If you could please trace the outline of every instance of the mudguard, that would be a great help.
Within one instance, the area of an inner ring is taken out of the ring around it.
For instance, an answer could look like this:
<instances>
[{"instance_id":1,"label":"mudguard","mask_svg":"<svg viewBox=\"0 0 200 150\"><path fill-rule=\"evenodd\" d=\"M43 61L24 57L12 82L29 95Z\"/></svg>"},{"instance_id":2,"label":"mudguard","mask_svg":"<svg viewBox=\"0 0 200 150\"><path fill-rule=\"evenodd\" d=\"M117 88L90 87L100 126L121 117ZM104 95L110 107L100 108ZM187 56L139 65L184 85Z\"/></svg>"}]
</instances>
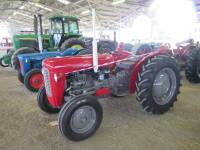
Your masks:
<instances>
[{"instance_id":1,"label":"mudguard","mask_svg":"<svg viewBox=\"0 0 200 150\"><path fill-rule=\"evenodd\" d=\"M138 78L138 72L141 71L143 64L147 62L150 58L152 58L157 55L161 54L165 54L169 51L164 47L162 47L148 54L144 54L144 57L134 64L134 66L133 66L130 78L129 90L130 94L134 94L136 87L134 83L135 83L135 82Z\"/></svg>"}]
</instances>

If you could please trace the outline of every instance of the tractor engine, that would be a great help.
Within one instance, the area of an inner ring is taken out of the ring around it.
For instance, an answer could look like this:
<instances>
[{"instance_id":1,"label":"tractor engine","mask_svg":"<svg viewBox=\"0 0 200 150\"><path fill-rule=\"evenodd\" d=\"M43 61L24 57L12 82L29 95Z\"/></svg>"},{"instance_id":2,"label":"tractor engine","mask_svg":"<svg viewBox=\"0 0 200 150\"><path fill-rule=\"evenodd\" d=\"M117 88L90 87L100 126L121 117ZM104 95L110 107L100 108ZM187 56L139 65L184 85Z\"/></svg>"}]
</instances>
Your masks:
<instances>
[{"instance_id":1,"label":"tractor engine","mask_svg":"<svg viewBox=\"0 0 200 150\"><path fill-rule=\"evenodd\" d=\"M85 71L74 73L69 75L67 82L67 88L65 91L65 97L68 96L76 96L84 94L94 94L96 90L103 88L109 88L113 95L120 96L124 95L128 93L129 81L130 77L130 66L125 65L120 63L112 70L105 68L100 68L98 73L94 73L93 70Z\"/></svg>"}]
</instances>

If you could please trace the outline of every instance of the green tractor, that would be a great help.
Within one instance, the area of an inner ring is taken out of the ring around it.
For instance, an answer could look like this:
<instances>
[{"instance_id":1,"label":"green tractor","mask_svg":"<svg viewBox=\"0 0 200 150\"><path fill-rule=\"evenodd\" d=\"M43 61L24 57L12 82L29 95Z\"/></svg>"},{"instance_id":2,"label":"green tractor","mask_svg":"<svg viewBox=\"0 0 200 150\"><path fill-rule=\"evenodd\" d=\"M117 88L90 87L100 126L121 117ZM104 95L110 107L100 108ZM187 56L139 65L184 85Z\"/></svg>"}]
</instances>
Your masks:
<instances>
[{"instance_id":1,"label":"green tractor","mask_svg":"<svg viewBox=\"0 0 200 150\"><path fill-rule=\"evenodd\" d=\"M49 51L53 51L61 49L71 48L86 48L86 45L82 38L81 40L81 35L79 31L79 27L78 23L79 19L77 17L67 16L56 16L49 18L50 22L51 25L49 34L43 34L42 22L41 15L35 15L34 18L34 33L36 34L24 34L14 35L13 37L13 41L14 49L7 52L7 54L1 57L0 60L0 65L4 67L7 67L12 64L13 68L17 70L19 69L19 62L17 56L17 55L21 54L32 53L38 53L44 51L42 50ZM38 26L39 23L39 28Z\"/></svg>"}]
</instances>

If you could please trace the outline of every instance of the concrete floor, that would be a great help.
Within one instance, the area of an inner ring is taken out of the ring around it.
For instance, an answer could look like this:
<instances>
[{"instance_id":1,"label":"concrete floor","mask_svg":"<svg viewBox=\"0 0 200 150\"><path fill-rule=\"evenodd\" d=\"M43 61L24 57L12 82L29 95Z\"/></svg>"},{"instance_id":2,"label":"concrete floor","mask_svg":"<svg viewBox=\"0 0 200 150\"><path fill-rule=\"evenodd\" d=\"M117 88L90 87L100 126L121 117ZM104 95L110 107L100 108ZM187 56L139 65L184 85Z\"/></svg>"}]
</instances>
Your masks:
<instances>
[{"instance_id":1,"label":"concrete floor","mask_svg":"<svg viewBox=\"0 0 200 150\"><path fill-rule=\"evenodd\" d=\"M150 150L199 150L200 148L200 85L188 83L184 78L182 84L181 93L173 109L163 115L151 115L144 113L139 105L136 101L134 95L133 97L129 96L124 98L108 98L101 101L104 111L104 119L99 129L94 136L84 141L78 142L73 142L61 136L57 127L58 126L51 126L50 123L57 120L57 115L49 115L39 110L36 101L36 95L26 90L22 84L18 82L15 72L9 68L6 69L0 68L0 150L71 150L124 150Z\"/></svg>"}]
</instances>

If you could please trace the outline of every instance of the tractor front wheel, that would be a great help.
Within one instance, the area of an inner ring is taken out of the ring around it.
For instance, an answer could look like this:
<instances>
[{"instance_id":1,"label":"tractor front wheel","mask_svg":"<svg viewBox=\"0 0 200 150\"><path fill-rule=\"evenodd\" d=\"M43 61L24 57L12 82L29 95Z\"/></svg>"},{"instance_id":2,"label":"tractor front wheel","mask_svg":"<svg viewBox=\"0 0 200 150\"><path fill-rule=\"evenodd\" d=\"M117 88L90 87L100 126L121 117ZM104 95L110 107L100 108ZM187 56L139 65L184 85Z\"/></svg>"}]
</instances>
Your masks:
<instances>
[{"instance_id":1,"label":"tractor front wheel","mask_svg":"<svg viewBox=\"0 0 200 150\"><path fill-rule=\"evenodd\" d=\"M142 66L142 70L138 73L138 79L136 82L136 98L137 100L141 105L144 110L144 111L155 114L162 114L166 112L172 107L174 103L177 99L177 95L179 94L180 82L180 73L177 64L174 59L168 56L164 55L159 55L150 59Z\"/></svg>"},{"instance_id":2,"label":"tractor front wheel","mask_svg":"<svg viewBox=\"0 0 200 150\"><path fill-rule=\"evenodd\" d=\"M42 111L43 111L50 114L58 113L60 110L59 108L53 108L49 102L48 103L48 99L46 93L45 86L42 86L39 91L38 93L37 100L38 105Z\"/></svg>"},{"instance_id":3,"label":"tractor front wheel","mask_svg":"<svg viewBox=\"0 0 200 150\"><path fill-rule=\"evenodd\" d=\"M40 69L33 69L29 71L25 76L24 81L25 87L29 90L33 92L36 92L40 89L44 82L43 81L43 77L42 73Z\"/></svg>"},{"instance_id":4,"label":"tractor front wheel","mask_svg":"<svg viewBox=\"0 0 200 150\"><path fill-rule=\"evenodd\" d=\"M185 71L186 79L187 77L188 81L192 82L193 83L199 83L200 81L200 49L193 49L190 53L186 62Z\"/></svg>"},{"instance_id":5,"label":"tractor front wheel","mask_svg":"<svg viewBox=\"0 0 200 150\"><path fill-rule=\"evenodd\" d=\"M10 65L5 63L3 58L0 58L0 65L3 67L8 67Z\"/></svg>"},{"instance_id":6,"label":"tractor front wheel","mask_svg":"<svg viewBox=\"0 0 200 150\"><path fill-rule=\"evenodd\" d=\"M103 113L102 108L100 104L96 99L94 96L81 96L83 97L78 97L73 99L65 104L62 108L59 114L59 128L62 134L66 137L70 139L70 140L77 141L83 140L93 135L99 127L101 123L103 117Z\"/></svg>"}]
</instances>

